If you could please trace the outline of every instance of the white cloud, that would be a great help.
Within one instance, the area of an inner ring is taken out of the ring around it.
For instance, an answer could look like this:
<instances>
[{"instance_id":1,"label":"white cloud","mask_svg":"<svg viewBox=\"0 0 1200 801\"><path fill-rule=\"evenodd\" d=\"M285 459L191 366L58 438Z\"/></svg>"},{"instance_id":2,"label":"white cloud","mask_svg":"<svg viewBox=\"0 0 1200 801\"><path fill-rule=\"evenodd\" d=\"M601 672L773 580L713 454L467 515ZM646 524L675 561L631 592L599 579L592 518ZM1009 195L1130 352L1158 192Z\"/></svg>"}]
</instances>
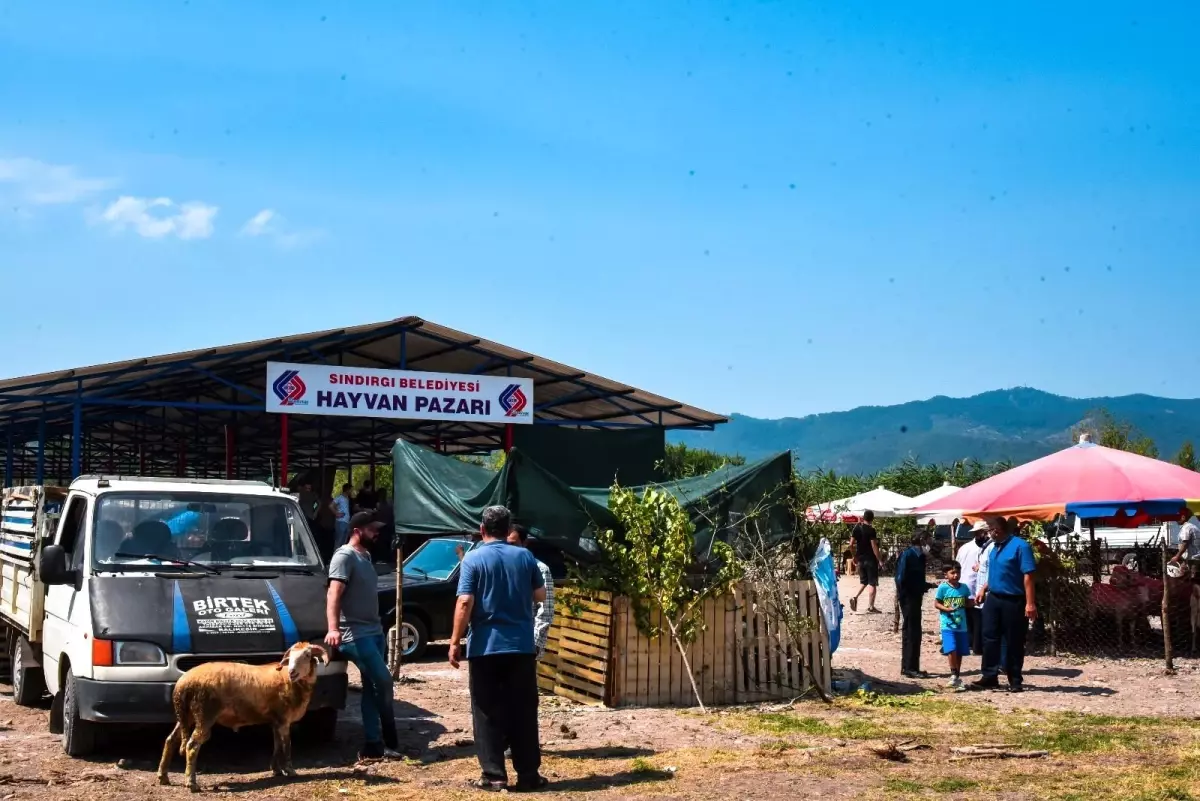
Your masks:
<instances>
[{"instance_id":1,"label":"white cloud","mask_svg":"<svg viewBox=\"0 0 1200 801\"><path fill-rule=\"evenodd\" d=\"M276 212L271 209L263 209L251 218L242 228L242 234L249 236L261 236L272 232L272 222L277 216Z\"/></svg>"},{"instance_id":2,"label":"white cloud","mask_svg":"<svg viewBox=\"0 0 1200 801\"><path fill-rule=\"evenodd\" d=\"M281 214L272 209L266 208L258 212L245 223L240 231L242 235L252 237L269 237L278 245L285 248L301 247L317 240L323 235L322 231L315 229L293 229Z\"/></svg>"},{"instance_id":3,"label":"white cloud","mask_svg":"<svg viewBox=\"0 0 1200 801\"><path fill-rule=\"evenodd\" d=\"M32 205L53 205L77 203L113 185L111 180L80 176L75 166L50 164L29 158L0 159L0 184L12 185L20 202Z\"/></svg>"},{"instance_id":4,"label":"white cloud","mask_svg":"<svg viewBox=\"0 0 1200 801\"><path fill-rule=\"evenodd\" d=\"M214 229L213 221L219 211L219 207L195 201L177 205L168 198L141 198L130 196L122 196L110 204L100 215L98 219L116 231L132 230L142 237L153 239L175 236L183 240L209 238Z\"/></svg>"}]
</instances>

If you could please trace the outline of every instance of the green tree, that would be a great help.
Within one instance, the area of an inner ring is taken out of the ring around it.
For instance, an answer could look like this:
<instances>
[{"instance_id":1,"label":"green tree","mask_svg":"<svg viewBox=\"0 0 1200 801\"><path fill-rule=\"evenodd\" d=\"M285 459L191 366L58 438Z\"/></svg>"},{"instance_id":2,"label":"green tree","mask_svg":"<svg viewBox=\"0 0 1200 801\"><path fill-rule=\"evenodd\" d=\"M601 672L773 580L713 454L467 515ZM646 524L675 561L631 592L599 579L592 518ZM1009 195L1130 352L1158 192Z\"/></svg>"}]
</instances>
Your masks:
<instances>
[{"instance_id":1,"label":"green tree","mask_svg":"<svg viewBox=\"0 0 1200 801\"><path fill-rule=\"evenodd\" d=\"M658 466L663 479L669 481L705 475L727 465L745 465L745 458L737 455L728 456L704 449L690 448L683 443L666 445L663 459Z\"/></svg>"},{"instance_id":2,"label":"green tree","mask_svg":"<svg viewBox=\"0 0 1200 801\"><path fill-rule=\"evenodd\" d=\"M713 541L710 565L697 565L695 555L695 529L688 515L674 496L660 488L648 487L640 494L614 484L609 497L609 506L621 530L608 529L599 532L598 539L612 573L611 582L617 592L628 597L640 632L652 639L668 633L680 653L700 710L705 710L687 655L687 647L703 629L703 604L709 598L726 594L738 578L738 569L731 547L724 542Z\"/></svg>"},{"instance_id":3,"label":"green tree","mask_svg":"<svg viewBox=\"0 0 1200 801\"><path fill-rule=\"evenodd\" d=\"M1190 470L1196 471L1197 467L1197 462L1193 444L1190 439L1184 442L1174 460L1176 464Z\"/></svg>"},{"instance_id":4,"label":"green tree","mask_svg":"<svg viewBox=\"0 0 1200 801\"><path fill-rule=\"evenodd\" d=\"M1084 420L1072 432L1074 440L1082 434L1089 434L1092 442L1107 447L1134 453L1156 459L1159 454L1158 448L1152 439L1131 423L1114 417L1107 409L1100 408L1090 412Z\"/></svg>"}]
</instances>

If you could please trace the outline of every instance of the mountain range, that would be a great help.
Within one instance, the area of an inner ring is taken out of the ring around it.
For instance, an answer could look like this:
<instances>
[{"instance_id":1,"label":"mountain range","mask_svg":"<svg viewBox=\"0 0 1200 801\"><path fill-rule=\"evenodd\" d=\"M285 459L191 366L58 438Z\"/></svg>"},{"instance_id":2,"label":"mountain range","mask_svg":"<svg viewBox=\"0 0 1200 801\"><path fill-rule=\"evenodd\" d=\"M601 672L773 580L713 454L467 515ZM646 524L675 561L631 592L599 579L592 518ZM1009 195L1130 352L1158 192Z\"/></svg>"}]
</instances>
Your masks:
<instances>
[{"instance_id":1,"label":"mountain range","mask_svg":"<svg viewBox=\"0 0 1200 801\"><path fill-rule=\"evenodd\" d=\"M711 432L672 431L668 440L752 459L789 449L801 469L831 469L841 473L871 473L913 457L925 463L946 463L970 458L985 462L1007 460L1022 463L1068 446L1073 428L1088 419L1089 412L1104 408L1117 420L1132 424L1156 442L1161 458L1172 458L1185 440L1200 440L1200 399L1171 399L1146 395L1093 398L1068 398L1027 387L986 392L967 398L938 397L891 406L867 406L846 411L772 420L732 414L730 422Z\"/></svg>"}]
</instances>

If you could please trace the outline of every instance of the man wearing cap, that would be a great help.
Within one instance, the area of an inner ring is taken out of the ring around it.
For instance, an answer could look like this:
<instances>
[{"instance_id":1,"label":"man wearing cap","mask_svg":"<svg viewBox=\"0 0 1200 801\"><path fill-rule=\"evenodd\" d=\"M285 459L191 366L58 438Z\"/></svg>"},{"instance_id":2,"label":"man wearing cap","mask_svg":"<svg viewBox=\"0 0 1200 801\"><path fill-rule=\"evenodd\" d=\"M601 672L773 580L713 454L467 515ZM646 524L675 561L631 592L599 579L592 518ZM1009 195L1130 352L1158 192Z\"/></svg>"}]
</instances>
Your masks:
<instances>
[{"instance_id":1,"label":"man wearing cap","mask_svg":"<svg viewBox=\"0 0 1200 801\"><path fill-rule=\"evenodd\" d=\"M980 559L984 549L988 544L988 525L981 519L969 530L972 537L960 546L956 555L956 559L960 566L961 581L968 589L972 598L976 597L980 584ZM982 629L982 610L970 605L966 610L967 624L972 654L981 655L983 650Z\"/></svg>"},{"instance_id":2,"label":"man wearing cap","mask_svg":"<svg viewBox=\"0 0 1200 801\"><path fill-rule=\"evenodd\" d=\"M982 678L971 685L976 689L993 689L999 687L998 676L1002 663L1008 679L1010 692L1021 692L1023 688L1023 664L1028 624L1037 618L1034 576L1036 565L1033 550L1029 543L1014 534L1012 526L1002 518L987 518L992 545L987 556L987 575L981 575L976 597L976 604L983 604L983 641ZM1005 653L1001 653L1002 641Z\"/></svg>"},{"instance_id":3,"label":"man wearing cap","mask_svg":"<svg viewBox=\"0 0 1200 801\"><path fill-rule=\"evenodd\" d=\"M504 754L506 745L510 747L519 791L541 791L549 782L539 774L541 757L538 733L538 698L533 605L546 600L544 579L531 552L506 542L511 530L511 513L502 505L485 508L480 530L482 543L470 550L462 560L449 656L450 665L458 669L463 657L461 641L468 632L466 649L474 734L482 776L471 784L481 790L500 790L509 787Z\"/></svg>"},{"instance_id":4,"label":"man wearing cap","mask_svg":"<svg viewBox=\"0 0 1200 801\"><path fill-rule=\"evenodd\" d=\"M371 558L371 548L378 537L381 525L372 512L358 512L349 519L349 541L335 551L330 562L326 609L328 631L324 642L332 648L340 649L358 668L362 683L361 708L365 742L359 758L398 758L398 739L393 710L393 682L387 666L385 638L379 613L378 580Z\"/></svg>"}]
</instances>

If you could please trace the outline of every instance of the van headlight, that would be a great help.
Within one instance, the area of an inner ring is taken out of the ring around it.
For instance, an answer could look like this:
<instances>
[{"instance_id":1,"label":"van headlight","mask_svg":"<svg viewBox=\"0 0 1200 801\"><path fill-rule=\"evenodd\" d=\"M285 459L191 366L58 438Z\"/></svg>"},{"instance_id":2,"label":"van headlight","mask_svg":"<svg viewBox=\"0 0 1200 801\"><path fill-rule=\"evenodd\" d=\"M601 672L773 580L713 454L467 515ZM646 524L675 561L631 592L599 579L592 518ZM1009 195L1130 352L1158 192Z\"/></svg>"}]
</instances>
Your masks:
<instances>
[{"instance_id":1,"label":"van headlight","mask_svg":"<svg viewBox=\"0 0 1200 801\"><path fill-rule=\"evenodd\" d=\"M114 664L121 666L162 666L166 664L165 654L162 649L152 643L125 641L115 641L113 645Z\"/></svg>"}]
</instances>

